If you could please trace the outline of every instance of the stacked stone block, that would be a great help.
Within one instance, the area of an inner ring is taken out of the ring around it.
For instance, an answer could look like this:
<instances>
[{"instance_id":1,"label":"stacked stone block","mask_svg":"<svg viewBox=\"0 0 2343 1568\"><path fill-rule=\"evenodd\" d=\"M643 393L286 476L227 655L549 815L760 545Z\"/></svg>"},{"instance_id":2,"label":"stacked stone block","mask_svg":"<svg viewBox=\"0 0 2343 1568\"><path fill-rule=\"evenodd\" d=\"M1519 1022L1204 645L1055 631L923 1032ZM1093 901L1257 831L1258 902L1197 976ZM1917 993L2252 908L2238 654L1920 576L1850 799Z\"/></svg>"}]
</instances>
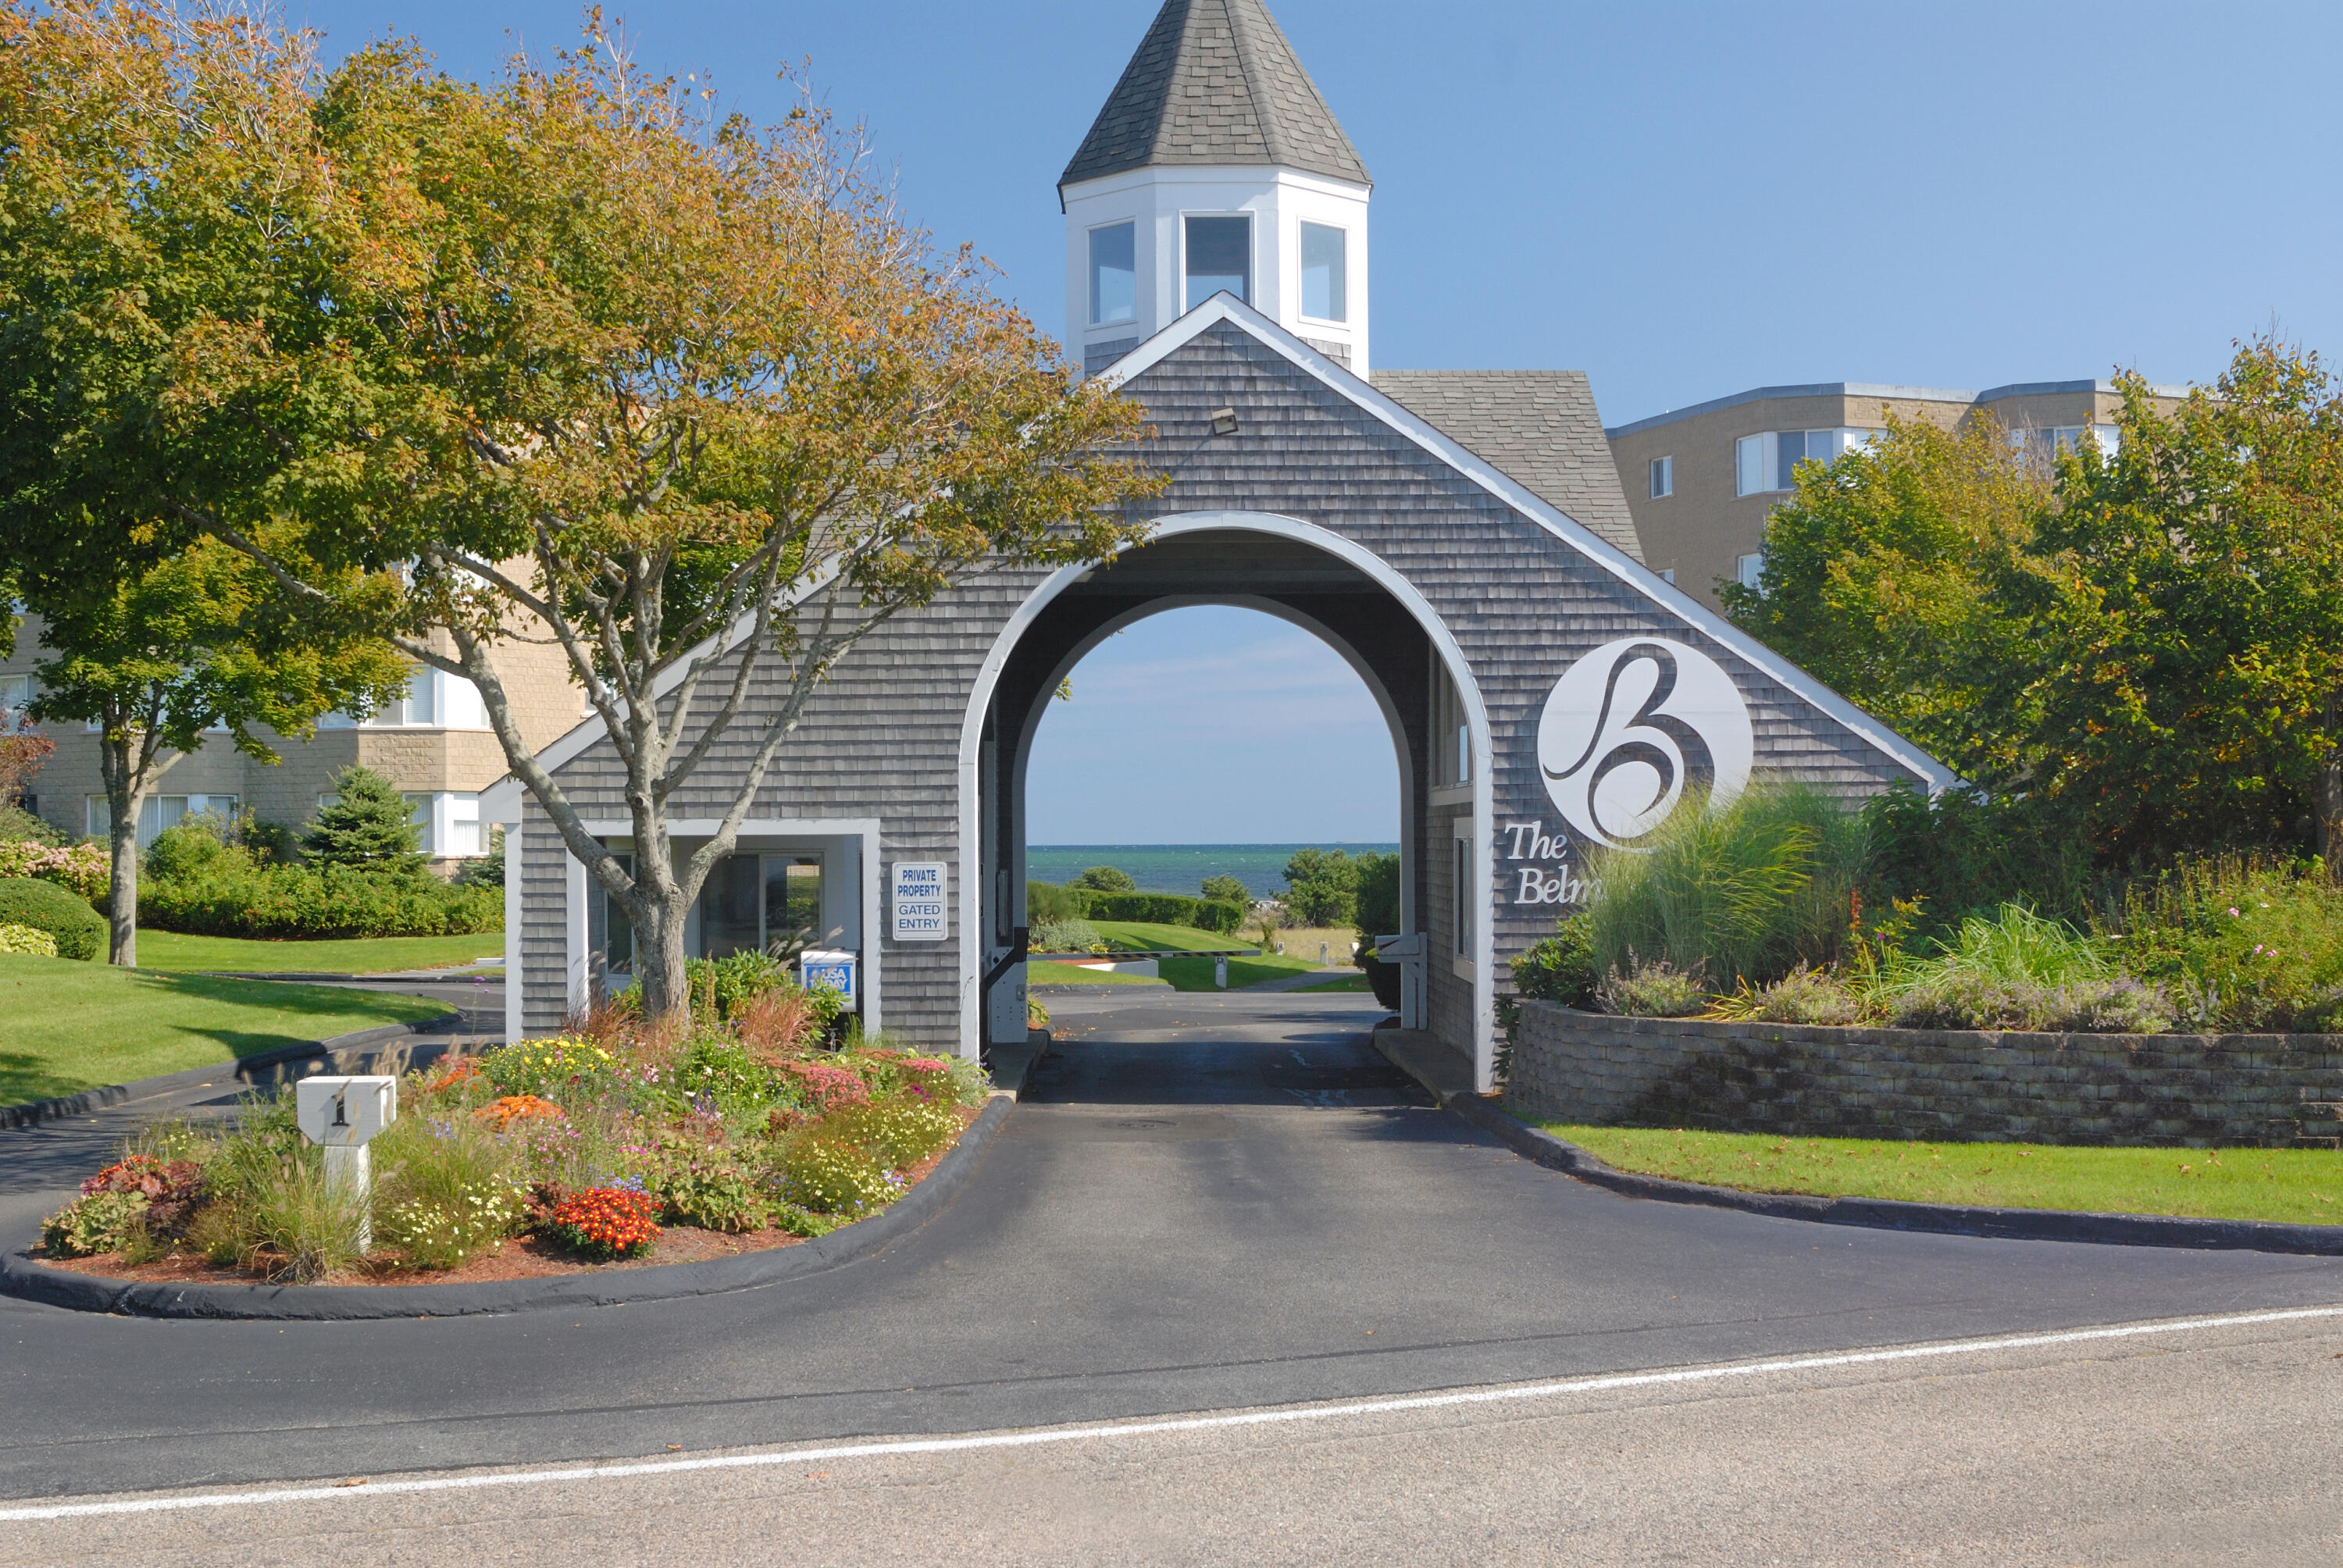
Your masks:
<instances>
[{"instance_id":1,"label":"stacked stone block","mask_svg":"<svg viewBox=\"0 0 2343 1568\"><path fill-rule=\"evenodd\" d=\"M2034 1142L2086 1145L2343 1147L2343 1035L2138 1036L1849 1028L1612 1017L1525 1001L1506 1090L1509 1104L1523 1116L1594 1124L1664 1126L1795 1136Z\"/></svg>"}]
</instances>

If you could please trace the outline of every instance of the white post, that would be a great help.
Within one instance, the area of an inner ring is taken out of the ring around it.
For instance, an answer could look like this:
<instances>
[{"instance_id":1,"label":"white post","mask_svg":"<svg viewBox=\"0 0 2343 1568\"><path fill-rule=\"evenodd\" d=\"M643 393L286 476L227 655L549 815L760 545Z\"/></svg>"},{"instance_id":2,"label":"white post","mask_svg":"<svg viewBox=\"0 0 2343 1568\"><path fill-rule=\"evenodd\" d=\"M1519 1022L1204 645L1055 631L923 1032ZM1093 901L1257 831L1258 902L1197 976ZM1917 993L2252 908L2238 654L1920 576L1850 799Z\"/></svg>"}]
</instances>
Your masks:
<instances>
[{"instance_id":1,"label":"white post","mask_svg":"<svg viewBox=\"0 0 2343 1568\"><path fill-rule=\"evenodd\" d=\"M397 1117L397 1079L387 1076L320 1076L301 1080L296 1086L297 1126L310 1141L323 1147L327 1190L355 1195L360 1213L357 1241L361 1255L371 1248L370 1157L366 1145Z\"/></svg>"},{"instance_id":2,"label":"white post","mask_svg":"<svg viewBox=\"0 0 2343 1568\"><path fill-rule=\"evenodd\" d=\"M1215 984L1217 988L1224 990L1228 988L1228 960L1225 955L1216 956L1215 964Z\"/></svg>"}]
</instances>

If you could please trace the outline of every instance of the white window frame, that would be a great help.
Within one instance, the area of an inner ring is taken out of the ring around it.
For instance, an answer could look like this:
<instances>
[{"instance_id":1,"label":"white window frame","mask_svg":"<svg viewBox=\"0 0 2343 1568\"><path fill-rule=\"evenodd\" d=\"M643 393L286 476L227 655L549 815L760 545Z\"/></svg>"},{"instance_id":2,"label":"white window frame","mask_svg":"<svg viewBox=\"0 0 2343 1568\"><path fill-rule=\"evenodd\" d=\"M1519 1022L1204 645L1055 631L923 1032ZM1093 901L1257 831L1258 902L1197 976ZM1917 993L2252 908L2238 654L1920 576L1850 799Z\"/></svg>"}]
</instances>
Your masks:
<instances>
[{"instance_id":1,"label":"white window frame","mask_svg":"<svg viewBox=\"0 0 2343 1568\"><path fill-rule=\"evenodd\" d=\"M1647 466L1647 499L1667 498L1673 496L1673 456L1669 455L1649 459Z\"/></svg>"},{"instance_id":2,"label":"white window frame","mask_svg":"<svg viewBox=\"0 0 2343 1568\"><path fill-rule=\"evenodd\" d=\"M1140 312L1137 226L1135 218L1123 218L1090 226L1085 232L1085 256L1088 314L1087 325L1092 327L1122 326L1137 323ZM1131 303L1128 316L1107 317L1101 315L1095 248L1098 236L1105 231L1124 227L1131 232Z\"/></svg>"},{"instance_id":3,"label":"white window frame","mask_svg":"<svg viewBox=\"0 0 2343 1568\"><path fill-rule=\"evenodd\" d=\"M1189 223L1192 218L1236 218L1244 220L1247 226L1247 266L1242 302L1251 307L1253 288L1259 283L1259 215L1248 209L1199 209L1192 211L1182 210L1179 215L1179 248L1180 254L1179 295L1182 315L1197 307L1186 303L1190 273L1188 252Z\"/></svg>"},{"instance_id":4,"label":"white window frame","mask_svg":"<svg viewBox=\"0 0 2343 1568\"><path fill-rule=\"evenodd\" d=\"M242 799L238 794L193 792L167 795L151 792L142 800L136 839L139 849L150 848L163 829L206 810L217 810L222 817L232 821L239 812ZM111 839L111 805L104 794L85 795L85 824L87 836L101 839ZM169 821L163 819L170 812Z\"/></svg>"},{"instance_id":5,"label":"white window frame","mask_svg":"<svg viewBox=\"0 0 2343 1568\"><path fill-rule=\"evenodd\" d=\"M1350 230L1346 226L1297 218L1295 236L1295 274L1297 291L1296 309L1302 319L1342 327L1348 327L1348 242ZM1306 286L1302 281L1305 276L1306 231L1312 228L1322 229L1339 236L1342 243L1342 314L1322 317L1310 315L1305 308Z\"/></svg>"},{"instance_id":6,"label":"white window frame","mask_svg":"<svg viewBox=\"0 0 2343 1568\"><path fill-rule=\"evenodd\" d=\"M1765 554L1762 551L1736 556L1735 564L1736 579L1741 586L1754 591L1760 589L1765 559Z\"/></svg>"}]
</instances>

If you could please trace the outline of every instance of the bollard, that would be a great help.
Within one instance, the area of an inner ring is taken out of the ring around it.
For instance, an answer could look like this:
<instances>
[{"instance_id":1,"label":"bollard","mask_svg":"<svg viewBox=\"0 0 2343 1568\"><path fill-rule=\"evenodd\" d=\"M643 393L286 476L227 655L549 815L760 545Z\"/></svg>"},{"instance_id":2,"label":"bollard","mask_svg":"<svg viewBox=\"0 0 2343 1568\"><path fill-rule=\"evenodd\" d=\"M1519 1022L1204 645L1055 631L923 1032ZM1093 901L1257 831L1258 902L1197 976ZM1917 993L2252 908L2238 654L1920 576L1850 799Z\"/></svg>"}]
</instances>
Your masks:
<instances>
[{"instance_id":1,"label":"bollard","mask_svg":"<svg viewBox=\"0 0 2343 1568\"><path fill-rule=\"evenodd\" d=\"M397 1079L387 1076L316 1077L299 1081L296 1087L297 1126L310 1141L323 1148L327 1187L355 1193L362 1209L357 1247L362 1254L371 1248L370 1160L367 1144L397 1117Z\"/></svg>"},{"instance_id":2,"label":"bollard","mask_svg":"<svg viewBox=\"0 0 2343 1568\"><path fill-rule=\"evenodd\" d=\"M1215 958L1215 984L1217 988L1224 990L1228 988L1228 959L1224 954Z\"/></svg>"}]
</instances>

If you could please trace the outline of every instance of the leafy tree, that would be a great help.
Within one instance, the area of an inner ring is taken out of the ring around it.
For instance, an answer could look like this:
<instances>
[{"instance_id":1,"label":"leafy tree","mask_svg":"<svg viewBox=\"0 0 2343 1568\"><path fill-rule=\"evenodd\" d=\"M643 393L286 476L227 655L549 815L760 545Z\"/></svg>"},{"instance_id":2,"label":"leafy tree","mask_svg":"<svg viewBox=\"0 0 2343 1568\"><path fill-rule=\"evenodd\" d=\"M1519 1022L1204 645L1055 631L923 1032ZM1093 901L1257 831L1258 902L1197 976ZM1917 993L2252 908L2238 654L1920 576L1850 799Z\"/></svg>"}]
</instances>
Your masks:
<instances>
[{"instance_id":1,"label":"leafy tree","mask_svg":"<svg viewBox=\"0 0 2343 1568\"><path fill-rule=\"evenodd\" d=\"M1110 864L1085 869L1071 885L1077 888L1109 893L1124 893L1137 891L1137 885L1132 876Z\"/></svg>"},{"instance_id":2,"label":"leafy tree","mask_svg":"<svg viewBox=\"0 0 2343 1568\"><path fill-rule=\"evenodd\" d=\"M2177 410L2160 415L2144 381L2125 376L2121 448L2111 459L2091 450L2060 459L2057 508L2043 520L2032 550L2037 569L2013 578L2008 597L2030 626L2035 660L2007 697L2028 719L2032 786L2049 808L2083 825L2107 855L2131 860L2225 847L2316 847L2332 867L2343 853L2343 394L2316 355L2265 337L2243 344L2213 387L2192 388Z\"/></svg>"},{"instance_id":3,"label":"leafy tree","mask_svg":"<svg viewBox=\"0 0 2343 1568\"><path fill-rule=\"evenodd\" d=\"M1952 430L1889 414L1884 437L1826 465L1800 464L1792 496L1770 512L1764 538L1765 566L1757 587L1719 580L1718 592L1734 621L1975 779L2004 778L2022 764L2028 715L2009 706L2008 670L2032 666L2026 617L2004 597L2054 501L2051 475L2014 448L1997 422L1976 417Z\"/></svg>"},{"instance_id":4,"label":"leafy tree","mask_svg":"<svg viewBox=\"0 0 2343 1568\"><path fill-rule=\"evenodd\" d=\"M29 599L44 615L41 633L47 656L35 663L35 718L95 725L100 776L109 807L109 962L135 968L138 878L137 825L145 801L166 769L222 731L236 750L266 763L278 761L274 737L311 735L318 717L337 708L384 700L404 684L405 668L384 643L359 637L317 638L297 623L287 625L270 583L247 558L214 541L199 541L182 554L119 582L103 599L27 573Z\"/></svg>"},{"instance_id":5,"label":"leafy tree","mask_svg":"<svg viewBox=\"0 0 2343 1568\"><path fill-rule=\"evenodd\" d=\"M1327 926L1349 923L1353 919L1359 867L1344 851L1306 847L1291 857L1283 871L1289 887L1282 901L1298 920L1305 926Z\"/></svg>"},{"instance_id":6,"label":"leafy tree","mask_svg":"<svg viewBox=\"0 0 2343 1568\"><path fill-rule=\"evenodd\" d=\"M1250 890L1241 879L1231 874L1219 874L1204 878L1201 885L1202 895L1204 899L1236 904L1242 909L1249 908L1252 900Z\"/></svg>"},{"instance_id":7,"label":"leafy tree","mask_svg":"<svg viewBox=\"0 0 2343 1568\"><path fill-rule=\"evenodd\" d=\"M135 964L138 811L158 772L221 728L250 756L276 759L257 727L304 736L320 712L367 704L397 674L398 660L344 617L287 604L244 556L202 539L194 522L233 503L246 506L256 533L343 591L361 586L352 573L313 568L264 498L319 428L346 427L346 358L330 341L316 246L331 178L303 146L309 137L303 49L229 16L181 17L138 5L0 0L0 568L43 625L36 718L95 724L112 819L111 961ZM175 412L185 390L231 367L270 365L277 420L189 430Z\"/></svg>"},{"instance_id":8,"label":"leafy tree","mask_svg":"<svg viewBox=\"0 0 2343 1568\"><path fill-rule=\"evenodd\" d=\"M515 773L633 928L647 1009L681 1010L685 919L829 673L875 628L982 571L1101 559L1145 532L1122 507L1161 483L1130 457L1141 411L1096 381L1078 382L1048 339L989 290L985 267L968 252L940 253L900 217L860 146L809 102L774 128L709 116L689 90L638 73L595 20L581 49L548 68L522 62L493 90L448 80L397 44L361 50L315 88L266 77L268 103L302 108L269 118L311 180L274 276L318 280L250 307L229 302L186 352L158 416L174 450L249 450L256 484L174 511L258 559L322 618L349 617L383 632L408 658L473 680ZM523 636L558 643L625 773L634 853L622 859L585 831L580 811L523 735L494 655ZM725 801L714 835L672 854L668 807L684 790ZM230 137L217 189L246 191L281 149ZM280 348L269 308L300 317ZM312 340L333 347L330 368L306 357ZM262 527L297 518L289 543ZM292 52L272 37L254 59Z\"/></svg>"},{"instance_id":9,"label":"leafy tree","mask_svg":"<svg viewBox=\"0 0 2343 1568\"><path fill-rule=\"evenodd\" d=\"M1376 937L1400 932L1400 856L1396 853L1379 854L1369 852L1355 857L1355 918L1363 946L1372 944Z\"/></svg>"},{"instance_id":10,"label":"leafy tree","mask_svg":"<svg viewBox=\"0 0 2343 1568\"><path fill-rule=\"evenodd\" d=\"M402 874L419 872L427 859L421 849L421 829L413 819L413 809L388 778L361 766L353 766L337 777L335 799L319 809L303 846L310 859L318 862Z\"/></svg>"}]
</instances>

